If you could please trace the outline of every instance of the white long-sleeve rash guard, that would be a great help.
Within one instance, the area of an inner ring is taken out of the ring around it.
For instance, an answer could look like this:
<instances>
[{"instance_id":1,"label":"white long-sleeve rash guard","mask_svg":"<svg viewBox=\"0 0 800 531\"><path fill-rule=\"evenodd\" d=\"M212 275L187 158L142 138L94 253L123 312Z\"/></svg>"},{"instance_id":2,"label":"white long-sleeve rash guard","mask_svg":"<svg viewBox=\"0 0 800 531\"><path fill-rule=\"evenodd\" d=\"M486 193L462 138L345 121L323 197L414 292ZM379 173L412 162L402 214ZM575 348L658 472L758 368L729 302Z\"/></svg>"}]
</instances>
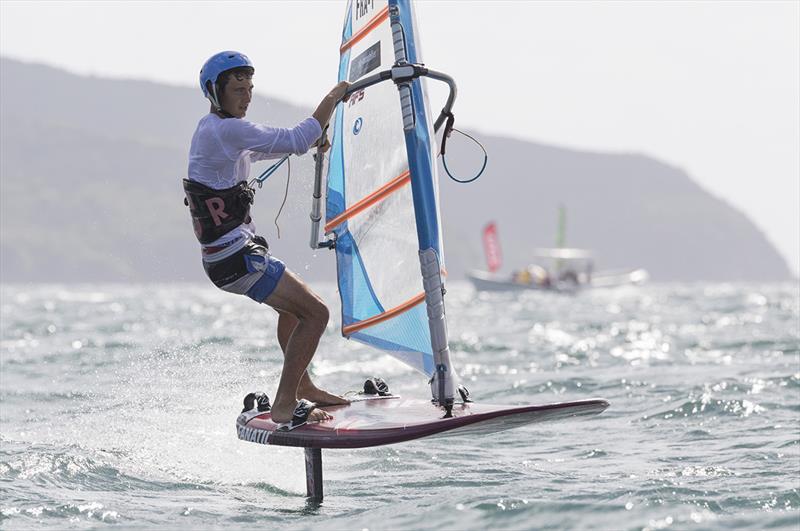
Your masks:
<instances>
[{"instance_id":1,"label":"white long-sleeve rash guard","mask_svg":"<svg viewBox=\"0 0 800 531\"><path fill-rule=\"evenodd\" d=\"M268 159L278 158L286 154L303 154L321 137L321 126L315 118L309 117L291 129L270 127L245 120L233 118L223 119L211 112L201 119L193 136L189 156L188 179L215 189L227 189L249 178L251 162ZM240 249L255 232L255 225L251 223L241 225L205 247L226 247L223 252L205 256L206 259L217 260L229 255Z\"/></svg>"}]
</instances>

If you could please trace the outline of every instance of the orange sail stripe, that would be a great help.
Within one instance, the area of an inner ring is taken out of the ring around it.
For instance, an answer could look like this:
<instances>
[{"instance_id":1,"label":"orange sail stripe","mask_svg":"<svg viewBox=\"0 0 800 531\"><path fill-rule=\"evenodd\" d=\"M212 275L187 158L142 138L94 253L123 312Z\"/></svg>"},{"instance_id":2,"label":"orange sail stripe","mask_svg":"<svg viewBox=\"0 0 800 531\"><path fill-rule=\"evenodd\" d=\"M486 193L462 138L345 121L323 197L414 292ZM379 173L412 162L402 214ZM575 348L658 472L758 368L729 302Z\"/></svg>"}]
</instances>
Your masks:
<instances>
[{"instance_id":1,"label":"orange sail stripe","mask_svg":"<svg viewBox=\"0 0 800 531\"><path fill-rule=\"evenodd\" d=\"M339 225L367 208L380 201L410 182L410 172L407 170L374 192L368 195L334 218L325 225L324 229L327 234Z\"/></svg>"},{"instance_id":2,"label":"orange sail stripe","mask_svg":"<svg viewBox=\"0 0 800 531\"><path fill-rule=\"evenodd\" d=\"M389 319L406 311L419 304L425 300L425 293L423 292L396 307L377 315L342 328L343 335L348 336L351 334Z\"/></svg>"},{"instance_id":3,"label":"orange sail stripe","mask_svg":"<svg viewBox=\"0 0 800 531\"><path fill-rule=\"evenodd\" d=\"M368 33L382 22L388 18L388 4L376 14L372 19L347 41L340 46L340 53L344 53L348 49L365 37Z\"/></svg>"}]
</instances>

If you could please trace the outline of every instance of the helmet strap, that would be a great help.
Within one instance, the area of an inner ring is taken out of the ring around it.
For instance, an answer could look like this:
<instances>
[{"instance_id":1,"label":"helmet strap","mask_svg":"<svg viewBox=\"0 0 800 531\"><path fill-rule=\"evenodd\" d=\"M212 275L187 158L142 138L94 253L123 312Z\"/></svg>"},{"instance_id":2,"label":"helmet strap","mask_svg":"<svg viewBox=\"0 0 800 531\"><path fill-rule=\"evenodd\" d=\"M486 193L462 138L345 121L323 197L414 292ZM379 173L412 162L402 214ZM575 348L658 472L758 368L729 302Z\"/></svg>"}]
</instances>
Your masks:
<instances>
[{"instance_id":1,"label":"helmet strap","mask_svg":"<svg viewBox=\"0 0 800 531\"><path fill-rule=\"evenodd\" d=\"M216 112L221 115L225 118L233 118L234 116L222 108L217 92L217 87L216 83L210 83L211 85L208 98L211 102Z\"/></svg>"},{"instance_id":2,"label":"helmet strap","mask_svg":"<svg viewBox=\"0 0 800 531\"><path fill-rule=\"evenodd\" d=\"M222 111L222 107L219 100L216 88L216 83L208 82L211 86L209 92L209 99L217 111Z\"/></svg>"}]
</instances>

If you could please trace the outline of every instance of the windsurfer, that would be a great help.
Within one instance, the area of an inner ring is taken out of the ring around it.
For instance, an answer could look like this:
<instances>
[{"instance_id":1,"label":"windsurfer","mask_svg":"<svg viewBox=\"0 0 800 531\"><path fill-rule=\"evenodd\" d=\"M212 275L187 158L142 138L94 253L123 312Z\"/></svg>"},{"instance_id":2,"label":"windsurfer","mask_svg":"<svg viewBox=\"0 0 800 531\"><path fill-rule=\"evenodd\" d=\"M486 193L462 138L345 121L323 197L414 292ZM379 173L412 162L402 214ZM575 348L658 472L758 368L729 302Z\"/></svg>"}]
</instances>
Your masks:
<instances>
[{"instance_id":1,"label":"windsurfer","mask_svg":"<svg viewBox=\"0 0 800 531\"><path fill-rule=\"evenodd\" d=\"M323 99L312 116L290 129L274 128L244 120L252 96L254 67L248 57L238 52L226 51L212 56L204 65L200 74L200 83L204 94L211 102L211 111L200 120L191 142L188 172L184 185L196 235L201 242L204 269L214 284L225 291L248 296L257 302L269 305L278 312L277 337L285 358L272 410L272 419L277 422L320 422L333 417L314 405L347 404L348 400L316 387L306 371L329 319L329 311L323 301L295 274L269 252L266 240L256 234L250 215L253 191L247 184L251 162L279 157L286 154L302 154L320 141L323 126L329 121L337 103L343 99L349 84L341 81Z\"/></svg>"}]
</instances>

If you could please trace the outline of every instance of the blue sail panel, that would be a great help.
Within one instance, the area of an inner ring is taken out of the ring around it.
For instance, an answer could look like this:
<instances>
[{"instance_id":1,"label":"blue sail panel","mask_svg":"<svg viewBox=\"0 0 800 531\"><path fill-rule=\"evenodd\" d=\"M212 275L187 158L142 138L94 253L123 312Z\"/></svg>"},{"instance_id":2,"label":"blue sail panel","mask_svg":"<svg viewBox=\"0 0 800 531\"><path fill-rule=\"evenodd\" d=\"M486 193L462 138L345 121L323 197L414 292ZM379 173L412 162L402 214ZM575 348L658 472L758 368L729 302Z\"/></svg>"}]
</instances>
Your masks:
<instances>
[{"instance_id":1,"label":"blue sail panel","mask_svg":"<svg viewBox=\"0 0 800 531\"><path fill-rule=\"evenodd\" d=\"M415 368L422 367L422 372L428 375L432 374L434 370L433 358L430 352L431 339L428 326L418 326L422 322L427 323L427 316L424 301L399 316L354 333L351 338L388 352L394 357Z\"/></svg>"}]
</instances>

